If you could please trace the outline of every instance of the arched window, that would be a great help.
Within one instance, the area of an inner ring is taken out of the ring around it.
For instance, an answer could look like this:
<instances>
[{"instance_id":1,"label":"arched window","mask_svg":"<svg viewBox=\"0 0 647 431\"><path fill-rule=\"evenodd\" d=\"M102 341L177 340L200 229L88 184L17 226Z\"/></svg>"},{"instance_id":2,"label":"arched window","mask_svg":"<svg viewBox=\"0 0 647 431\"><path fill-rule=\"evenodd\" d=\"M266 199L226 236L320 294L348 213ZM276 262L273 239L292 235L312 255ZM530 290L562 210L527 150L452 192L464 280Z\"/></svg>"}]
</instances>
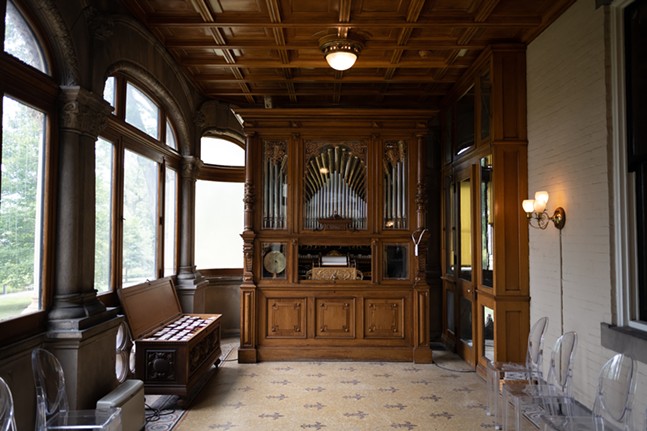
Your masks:
<instances>
[{"instance_id":1,"label":"arched window","mask_svg":"<svg viewBox=\"0 0 647 431\"><path fill-rule=\"evenodd\" d=\"M48 73L48 67L45 60L44 52L34 32L24 17L18 10L12 1L8 1L5 19L4 52L13 56L19 59L30 66L44 73Z\"/></svg>"},{"instance_id":2,"label":"arched window","mask_svg":"<svg viewBox=\"0 0 647 431\"><path fill-rule=\"evenodd\" d=\"M54 181L50 174L51 161L48 157L51 132L58 88L48 74L50 68L46 61L47 56L35 29L14 2L8 1L4 18L5 30L2 39L3 50L0 54L0 95L2 118L0 140L0 320L0 343L8 338L25 336L40 329L40 317L45 307L44 300L47 296L44 290L49 274L44 273L52 246L51 233L45 231L44 226L51 222L49 216L50 198ZM33 82L40 82L44 85L35 86ZM11 329L5 331L5 324Z\"/></svg>"},{"instance_id":3,"label":"arched window","mask_svg":"<svg viewBox=\"0 0 647 431\"><path fill-rule=\"evenodd\" d=\"M105 100L116 108L95 147L96 195L95 288L100 292L110 292L116 289L131 286L145 281L176 274L177 265L177 242L178 174L181 158L177 150L177 140L173 124L166 114L165 101L130 77L119 74L106 79L103 95Z\"/></svg>"},{"instance_id":4,"label":"arched window","mask_svg":"<svg viewBox=\"0 0 647 431\"><path fill-rule=\"evenodd\" d=\"M201 139L201 158L204 163L214 165L236 167L245 167L245 149L238 144L219 138L206 136Z\"/></svg>"},{"instance_id":5,"label":"arched window","mask_svg":"<svg viewBox=\"0 0 647 431\"><path fill-rule=\"evenodd\" d=\"M195 244L195 262L198 269L207 274L210 269L220 272L224 270L235 270L239 272L243 265L243 242L240 236L244 226L244 175L245 151L243 145L214 136L206 136L201 139L201 158L206 165L202 170L196 183L195 226L196 235Z\"/></svg>"}]
</instances>

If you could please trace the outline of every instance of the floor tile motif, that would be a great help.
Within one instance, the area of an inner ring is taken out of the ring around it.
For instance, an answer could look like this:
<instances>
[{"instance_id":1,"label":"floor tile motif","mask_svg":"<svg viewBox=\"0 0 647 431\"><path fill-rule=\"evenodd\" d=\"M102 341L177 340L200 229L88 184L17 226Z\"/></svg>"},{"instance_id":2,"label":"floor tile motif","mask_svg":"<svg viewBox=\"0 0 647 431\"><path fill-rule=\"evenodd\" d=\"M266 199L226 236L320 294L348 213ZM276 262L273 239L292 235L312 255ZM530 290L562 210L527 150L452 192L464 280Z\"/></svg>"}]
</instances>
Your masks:
<instances>
[{"instance_id":1,"label":"floor tile motif","mask_svg":"<svg viewBox=\"0 0 647 431\"><path fill-rule=\"evenodd\" d=\"M486 389L484 381L474 373L449 372L432 364L335 362L268 362L256 364L239 364L233 360L224 363L198 396L174 430L179 431L210 430L282 430L329 430L359 431L400 430L430 431L494 429L493 420L485 414ZM464 362L450 353L434 351L434 358L448 368L465 369Z\"/></svg>"}]
</instances>

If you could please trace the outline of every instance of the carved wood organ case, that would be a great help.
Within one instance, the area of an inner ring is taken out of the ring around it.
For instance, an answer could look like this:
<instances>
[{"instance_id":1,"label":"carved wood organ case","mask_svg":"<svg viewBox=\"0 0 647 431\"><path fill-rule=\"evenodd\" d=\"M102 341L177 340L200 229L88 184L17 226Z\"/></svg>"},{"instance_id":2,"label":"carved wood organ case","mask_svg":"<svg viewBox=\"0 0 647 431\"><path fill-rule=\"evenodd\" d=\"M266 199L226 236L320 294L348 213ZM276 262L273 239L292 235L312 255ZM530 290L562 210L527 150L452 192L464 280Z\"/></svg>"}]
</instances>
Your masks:
<instances>
[{"instance_id":1,"label":"carved wood organ case","mask_svg":"<svg viewBox=\"0 0 647 431\"><path fill-rule=\"evenodd\" d=\"M401 112L321 112L306 114L298 110L276 113L271 110L242 110L247 135L244 244L245 264L241 296L241 344L238 361L319 359L387 360L430 362L429 331L429 287L425 279L426 243L429 234L424 225L426 196L425 174L427 119Z\"/></svg>"}]
</instances>

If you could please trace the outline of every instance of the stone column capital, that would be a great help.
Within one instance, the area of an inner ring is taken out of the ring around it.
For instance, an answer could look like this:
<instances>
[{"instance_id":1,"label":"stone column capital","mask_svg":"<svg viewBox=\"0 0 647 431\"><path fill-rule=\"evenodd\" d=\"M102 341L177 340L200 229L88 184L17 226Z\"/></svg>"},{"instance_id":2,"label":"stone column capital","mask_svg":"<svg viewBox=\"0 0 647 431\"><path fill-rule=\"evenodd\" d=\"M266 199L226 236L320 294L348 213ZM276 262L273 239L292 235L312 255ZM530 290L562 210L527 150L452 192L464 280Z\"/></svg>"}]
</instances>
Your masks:
<instances>
[{"instance_id":1,"label":"stone column capital","mask_svg":"<svg viewBox=\"0 0 647 431\"><path fill-rule=\"evenodd\" d=\"M183 156L181 164L181 175L183 179L190 179L194 181L196 180L199 171L203 164L203 163L199 158L192 156Z\"/></svg>"},{"instance_id":2,"label":"stone column capital","mask_svg":"<svg viewBox=\"0 0 647 431\"><path fill-rule=\"evenodd\" d=\"M105 126L107 116L111 115L113 109L109 103L93 93L78 86L61 86L61 93L59 99L61 110L60 124L63 131L73 132L91 137L96 139Z\"/></svg>"}]
</instances>

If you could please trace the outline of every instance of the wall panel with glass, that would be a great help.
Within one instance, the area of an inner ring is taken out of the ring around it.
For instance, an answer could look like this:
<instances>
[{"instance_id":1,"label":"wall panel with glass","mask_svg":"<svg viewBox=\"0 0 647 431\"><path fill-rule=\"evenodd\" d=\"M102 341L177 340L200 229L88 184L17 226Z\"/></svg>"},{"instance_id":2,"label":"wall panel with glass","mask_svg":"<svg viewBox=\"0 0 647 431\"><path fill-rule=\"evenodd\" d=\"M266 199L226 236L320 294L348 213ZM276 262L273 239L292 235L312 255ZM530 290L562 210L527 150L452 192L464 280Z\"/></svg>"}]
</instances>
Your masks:
<instances>
[{"instance_id":1,"label":"wall panel with glass","mask_svg":"<svg viewBox=\"0 0 647 431\"><path fill-rule=\"evenodd\" d=\"M473 365L476 363L476 352L474 344L474 338L476 330L475 314L474 267L473 213L472 176L461 178L458 184L458 214L459 218L458 251L458 262L459 268L458 277L459 305L459 352L467 362Z\"/></svg>"}]
</instances>

